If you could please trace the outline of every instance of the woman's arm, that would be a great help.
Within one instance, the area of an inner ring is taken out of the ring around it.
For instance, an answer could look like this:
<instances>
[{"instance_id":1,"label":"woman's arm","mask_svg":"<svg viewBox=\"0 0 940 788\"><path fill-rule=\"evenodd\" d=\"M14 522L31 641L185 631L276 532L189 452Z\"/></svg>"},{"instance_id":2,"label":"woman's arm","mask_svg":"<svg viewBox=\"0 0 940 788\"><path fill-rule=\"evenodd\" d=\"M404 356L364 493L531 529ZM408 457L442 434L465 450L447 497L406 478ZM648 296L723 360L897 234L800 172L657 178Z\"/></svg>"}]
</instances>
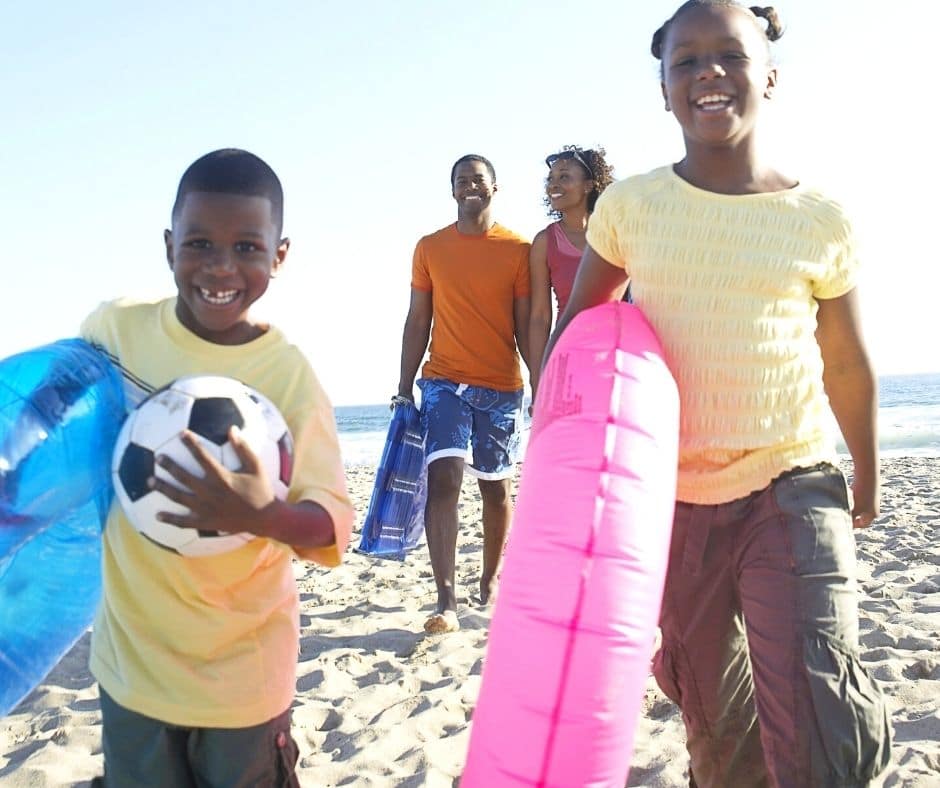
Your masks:
<instances>
[{"instance_id":1,"label":"woman's arm","mask_svg":"<svg viewBox=\"0 0 940 788\"><path fill-rule=\"evenodd\" d=\"M546 231L542 230L534 237L529 256L531 306L530 304L529 336L530 384L534 401L545 350L548 341L552 323L551 286L547 258L547 244Z\"/></svg>"},{"instance_id":2,"label":"woman's arm","mask_svg":"<svg viewBox=\"0 0 940 788\"><path fill-rule=\"evenodd\" d=\"M622 297L629 279L624 269L613 264L604 259L588 245L585 250L578 268L572 292L565 310L559 317L557 325L549 341L544 354L543 363L547 360L555 343L569 322L581 311L608 302L619 301Z\"/></svg>"}]
</instances>

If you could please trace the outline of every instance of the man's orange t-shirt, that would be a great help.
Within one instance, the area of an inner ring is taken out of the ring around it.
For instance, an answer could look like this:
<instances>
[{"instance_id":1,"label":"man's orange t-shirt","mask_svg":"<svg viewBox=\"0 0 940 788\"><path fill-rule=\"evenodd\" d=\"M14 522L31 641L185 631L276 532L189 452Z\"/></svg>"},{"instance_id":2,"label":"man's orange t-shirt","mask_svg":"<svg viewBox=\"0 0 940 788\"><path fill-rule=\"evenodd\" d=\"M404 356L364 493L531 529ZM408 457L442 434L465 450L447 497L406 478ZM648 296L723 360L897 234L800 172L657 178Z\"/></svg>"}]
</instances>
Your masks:
<instances>
[{"instance_id":1,"label":"man's orange t-shirt","mask_svg":"<svg viewBox=\"0 0 940 788\"><path fill-rule=\"evenodd\" d=\"M504 391L514 391L523 388L514 330L514 299L529 296L529 242L496 223L485 234L469 235L460 233L454 224L422 238L416 246L413 262L412 288L432 293L433 317L429 356L421 374L427 378L437 378Z\"/></svg>"}]
</instances>

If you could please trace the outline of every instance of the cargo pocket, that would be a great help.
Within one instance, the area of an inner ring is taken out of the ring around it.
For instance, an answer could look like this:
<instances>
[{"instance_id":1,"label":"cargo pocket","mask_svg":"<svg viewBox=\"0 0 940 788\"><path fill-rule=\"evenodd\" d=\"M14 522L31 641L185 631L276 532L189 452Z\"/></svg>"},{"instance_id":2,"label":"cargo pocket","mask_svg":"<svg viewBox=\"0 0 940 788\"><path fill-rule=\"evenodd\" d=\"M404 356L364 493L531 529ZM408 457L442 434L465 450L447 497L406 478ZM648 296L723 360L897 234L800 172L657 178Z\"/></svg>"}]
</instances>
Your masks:
<instances>
[{"instance_id":1,"label":"cargo pocket","mask_svg":"<svg viewBox=\"0 0 940 788\"><path fill-rule=\"evenodd\" d=\"M857 655L841 643L823 636L813 636L804 640L804 656L813 706L831 779L837 779L840 786L865 785L885 768L890 759L891 729L886 707L881 691L860 663ZM814 754L814 761L823 754ZM814 771L820 771L814 762Z\"/></svg>"},{"instance_id":2,"label":"cargo pocket","mask_svg":"<svg viewBox=\"0 0 940 788\"><path fill-rule=\"evenodd\" d=\"M653 659L652 670L655 679L663 694L681 708L681 693L677 676L676 662L673 649L663 643Z\"/></svg>"}]
</instances>

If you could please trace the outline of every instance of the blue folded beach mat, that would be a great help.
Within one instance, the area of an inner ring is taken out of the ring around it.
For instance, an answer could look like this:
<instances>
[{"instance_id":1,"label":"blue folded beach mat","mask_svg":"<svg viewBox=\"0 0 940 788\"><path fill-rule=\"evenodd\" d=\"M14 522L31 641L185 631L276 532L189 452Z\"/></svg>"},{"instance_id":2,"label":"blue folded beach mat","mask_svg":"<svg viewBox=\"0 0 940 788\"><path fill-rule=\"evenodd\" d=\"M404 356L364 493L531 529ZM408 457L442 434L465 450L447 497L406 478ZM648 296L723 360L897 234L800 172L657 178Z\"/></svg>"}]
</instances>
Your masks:
<instances>
[{"instance_id":1,"label":"blue folded beach mat","mask_svg":"<svg viewBox=\"0 0 940 788\"><path fill-rule=\"evenodd\" d=\"M362 536L356 551L382 558L403 560L408 552L418 546L424 531L424 511L427 495L427 475L424 457L424 439L417 407L409 401L398 401L395 405L380 463L377 470L369 507L362 529Z\"/></svg>"}]
</instances>

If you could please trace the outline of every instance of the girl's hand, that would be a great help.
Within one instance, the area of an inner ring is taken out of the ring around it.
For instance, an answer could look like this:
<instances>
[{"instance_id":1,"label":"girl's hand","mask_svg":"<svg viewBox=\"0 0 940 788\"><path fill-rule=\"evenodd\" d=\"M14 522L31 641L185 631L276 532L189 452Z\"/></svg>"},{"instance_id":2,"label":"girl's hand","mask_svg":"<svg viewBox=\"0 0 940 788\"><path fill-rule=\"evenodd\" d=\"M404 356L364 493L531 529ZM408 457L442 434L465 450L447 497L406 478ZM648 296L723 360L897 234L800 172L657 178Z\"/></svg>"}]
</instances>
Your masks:
<instances>
[{"instance_id":1,"label":"girl's hand","mask_svg":"<svg viewBox=\"0 0 940 788\"><path fill-rule=\"evenodd\" d=\"M246 532L264 535L264 511L276 500L270 483L260 464L258 457L242 439L238 428L232 426L228 437L241 463L240 471L230 471L208 454L192 433L187 430L181 435L181 439L203 470L203 477L192 474L166 455L159 456L156 461L179 485L154 477L150 478L150 487L189 510L189 514L158 513L157 519L180 527L231 532Z\"/></svg>"},{"instance_id":2,"label":"girl's hand","mask_svg":"<svg viewBox=\"0 0 940 788\"><path fill-rule=\"evenodd\" d=\"M877 481L873 483L863 479L855 478L852 485L853 497L854 502L852 510L853 525L854 529L863 529L869 527L879 514L879 502L880 496Z\"/></svg>"}]
</instances>

